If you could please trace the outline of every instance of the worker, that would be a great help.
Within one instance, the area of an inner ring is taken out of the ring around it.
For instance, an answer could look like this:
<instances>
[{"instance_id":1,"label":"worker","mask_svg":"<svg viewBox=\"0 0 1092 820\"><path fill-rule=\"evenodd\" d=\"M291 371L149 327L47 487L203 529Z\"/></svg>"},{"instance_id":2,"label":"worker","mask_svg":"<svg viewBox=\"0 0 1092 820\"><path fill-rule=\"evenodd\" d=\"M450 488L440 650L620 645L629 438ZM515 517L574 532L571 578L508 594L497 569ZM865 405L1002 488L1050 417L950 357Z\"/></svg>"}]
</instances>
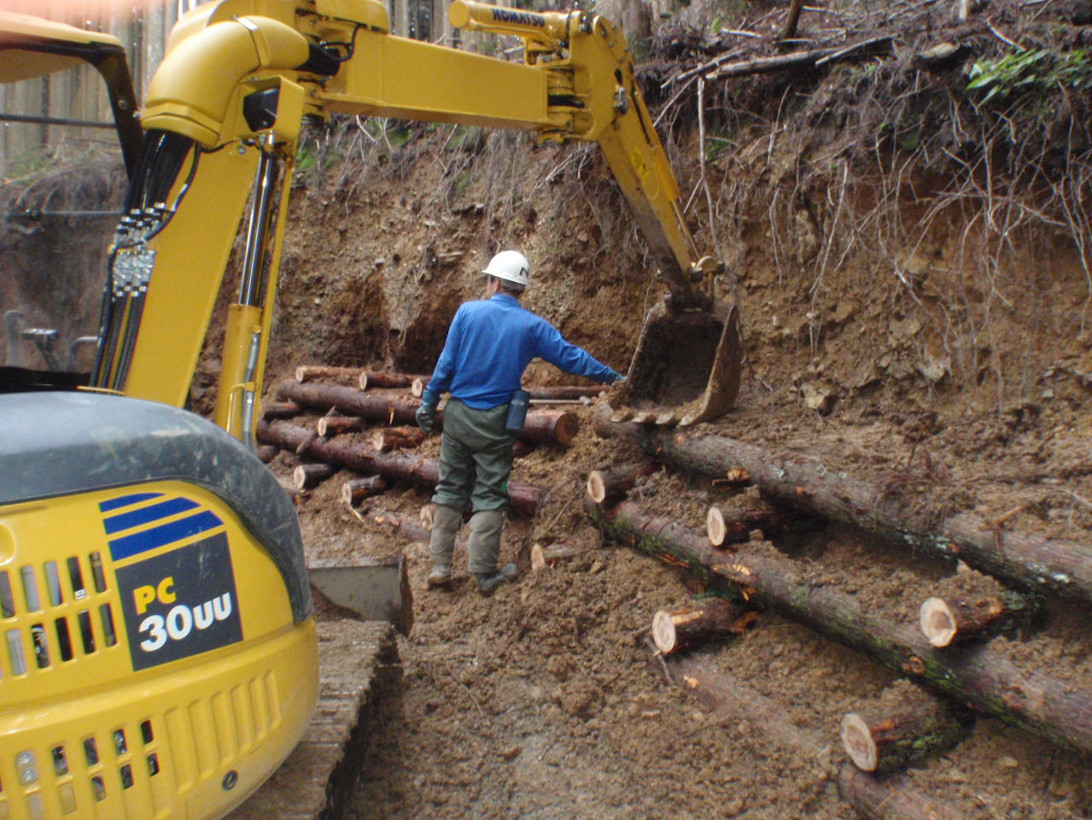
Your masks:
<instances>
[{"instance_id":1,"label":"worker","mask_svg":"<svg viewBox=\"0 0 1092 820\"><path fill-rule=\"evenodd\" d=\"M444 411L438 486L433 497L435 512L430 541L431 571L427 579L430 588L451 586L454 543L466 510L471 509L468 546L469 566L481 594L489 595L500 585L517 577L515 563L499 567L501 536L508 504L508 480L512 466L512 447L522 425L527 396L520 390L523 372L532 359L539 357L567 372L608 384L622 380L624 376L569 342L549 322L520 306L520 299L530 280L530 264L522 253L508 249L495 255L483 272L487 277L486 298L461 304L452 322L445 343L416 414L417 422L426 435L433 427L441 394L451 393Z\"/></svg>"}]
</instances>

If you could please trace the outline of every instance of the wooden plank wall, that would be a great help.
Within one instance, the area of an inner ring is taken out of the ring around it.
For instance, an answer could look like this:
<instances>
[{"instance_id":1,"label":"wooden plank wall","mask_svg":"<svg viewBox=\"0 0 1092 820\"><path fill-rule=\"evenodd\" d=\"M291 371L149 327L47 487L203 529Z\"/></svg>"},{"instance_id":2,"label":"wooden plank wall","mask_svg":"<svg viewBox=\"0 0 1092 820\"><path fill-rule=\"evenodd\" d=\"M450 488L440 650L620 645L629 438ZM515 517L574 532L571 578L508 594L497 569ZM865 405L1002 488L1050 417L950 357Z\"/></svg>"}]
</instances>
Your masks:
<instances>
[{"instance_id":1,"label":"wooden plank wall","mask_svg":"<svg viewBox=\"0 0 1092 820\"><path fill-rule=\"evenodd\" d=\"M7 11L38 16L86 29L110 33L117 37L126 48L138 101L142 100L156 66L161 62L170 30L181 14L198 5L197 0L5 0L2 7ZM0 112L93 122L111 122L110 109L102 80L94 70L89 69L78 73L68 72L35 80L0 86ZM48 125L0 122L0 173L9 177L13 161L33 155L51 136ZM116 144L116 137L108 128L65 128L65 137L76 151Z\"/></svg>"}]
</instances>

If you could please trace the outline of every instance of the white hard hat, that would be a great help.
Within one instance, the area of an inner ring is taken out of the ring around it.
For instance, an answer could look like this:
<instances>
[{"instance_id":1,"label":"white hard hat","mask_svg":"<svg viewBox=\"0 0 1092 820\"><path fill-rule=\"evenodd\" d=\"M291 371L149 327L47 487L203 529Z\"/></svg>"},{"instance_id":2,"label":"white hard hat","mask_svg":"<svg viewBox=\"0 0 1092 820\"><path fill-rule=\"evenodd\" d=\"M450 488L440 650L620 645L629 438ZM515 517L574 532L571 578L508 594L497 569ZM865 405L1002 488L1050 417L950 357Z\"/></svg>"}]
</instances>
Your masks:
<instances>
[{"instance_id":1,"label":"white hard hat","mask_svg":"<svg viewBox=\"0 0 1092 820\"><path fill-rule=\"evenodd\" d=\"M492 258L483 272L484 273L517 285L520 289L525 288L530 282L530 266L528 261L522 253L512 250L507 250L498 253Z\"/></svg>"}]
</instances>

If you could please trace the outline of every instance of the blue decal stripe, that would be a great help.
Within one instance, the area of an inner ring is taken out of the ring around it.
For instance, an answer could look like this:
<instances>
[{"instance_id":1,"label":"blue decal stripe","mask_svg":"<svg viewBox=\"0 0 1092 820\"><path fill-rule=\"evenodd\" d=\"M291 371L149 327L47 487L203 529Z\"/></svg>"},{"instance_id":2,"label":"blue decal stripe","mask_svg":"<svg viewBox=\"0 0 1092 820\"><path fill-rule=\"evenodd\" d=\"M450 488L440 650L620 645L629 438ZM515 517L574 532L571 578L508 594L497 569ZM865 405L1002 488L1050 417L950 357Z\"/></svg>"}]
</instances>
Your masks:
<instances>
[{"instance_id":1,"label":"blue decal stripe","mask_svg":"<svg viewBox=\"0 0 1092 820\"><path fill-rule=\"evenodd\" d=\"M107 534L110 535L200 507L197 503L188 498L174 498L140 509L106 518L104 524Z\"/></svg>"},{"instance_id":2,"label":"blue decal stripe","mask_svg":"<svg viewBox=\"0 0 1092 820\"><path fill-rule=\"evenodd\" d=\"M154 498L162 496L164 493L139 493L122 496L104 501L99 503L100 511L104 513Z\"/></svg>"},{"instance_id":3,"label":"blue decal stripe","mask_svg":"<svg viewBox=\"0 0 1092 820\"><path fill-rule=\"evenodd\" d=\"M111 555L114 561L119 561L145 551L151 550L221 526L223 522L214 513L206 510L186 518L156 527L150 530L123 537L110 541Z\"/></svg>"}]
</instances>

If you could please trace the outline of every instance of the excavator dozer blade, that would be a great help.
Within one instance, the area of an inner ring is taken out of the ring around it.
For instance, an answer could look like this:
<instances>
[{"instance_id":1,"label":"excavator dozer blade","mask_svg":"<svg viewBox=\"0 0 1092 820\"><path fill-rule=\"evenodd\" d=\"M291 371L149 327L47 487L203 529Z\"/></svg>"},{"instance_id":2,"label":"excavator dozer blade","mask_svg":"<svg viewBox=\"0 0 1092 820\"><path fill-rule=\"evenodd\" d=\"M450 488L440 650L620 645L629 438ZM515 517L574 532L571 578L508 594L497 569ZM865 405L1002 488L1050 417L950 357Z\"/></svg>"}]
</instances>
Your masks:
<instances>
[{"instance_id":1,"label":"excavator dozer blade","mask_svg":"<svg viewBox=\"0 0 1092 820\"><path fill-rule=\"evenodd\" d=\"M734 406L740 384L742 349L737 306L719 302L709 311L672 312L662 301L648 312L620 399L622 406L614 415L614 420L684 426L717 418Z\"/></svg>"}]
</instances>

